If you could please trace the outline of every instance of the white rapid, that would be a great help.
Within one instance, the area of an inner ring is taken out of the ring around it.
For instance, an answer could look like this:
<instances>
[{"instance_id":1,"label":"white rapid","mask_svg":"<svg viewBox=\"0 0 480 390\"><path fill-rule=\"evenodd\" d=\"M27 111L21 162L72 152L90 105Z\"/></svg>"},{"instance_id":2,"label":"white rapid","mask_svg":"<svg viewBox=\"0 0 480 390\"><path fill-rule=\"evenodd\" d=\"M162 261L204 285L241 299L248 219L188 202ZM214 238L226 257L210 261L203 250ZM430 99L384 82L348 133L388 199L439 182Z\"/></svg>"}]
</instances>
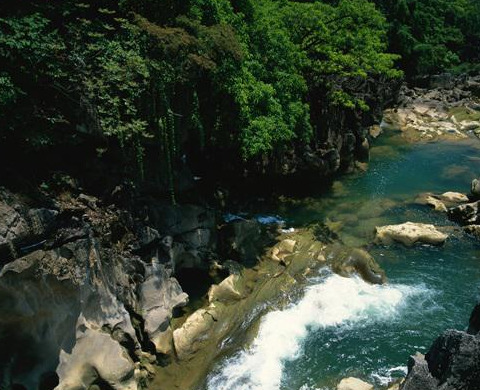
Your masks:
<instances>
[{"instance_id":1,"label":"white rapid","mask_svg":"<svg viewBox=\"0 0 480 390\"><path fill-rule=\"evenodd\" d=\"M303 342L309 333L324 328L336 326L349 326L370 321L388 321L393 319L399 312L407 297L421 293L425 289L401 285L371 285L356 277L347 279L333 274L318 280L318 284L308 287L302 299L284 310L269 312L262 320L257 336L249 347L228 359L208 377L208 390L280 390L284 362L296 359L301 356Z\"/></svg>"}]
</instances>

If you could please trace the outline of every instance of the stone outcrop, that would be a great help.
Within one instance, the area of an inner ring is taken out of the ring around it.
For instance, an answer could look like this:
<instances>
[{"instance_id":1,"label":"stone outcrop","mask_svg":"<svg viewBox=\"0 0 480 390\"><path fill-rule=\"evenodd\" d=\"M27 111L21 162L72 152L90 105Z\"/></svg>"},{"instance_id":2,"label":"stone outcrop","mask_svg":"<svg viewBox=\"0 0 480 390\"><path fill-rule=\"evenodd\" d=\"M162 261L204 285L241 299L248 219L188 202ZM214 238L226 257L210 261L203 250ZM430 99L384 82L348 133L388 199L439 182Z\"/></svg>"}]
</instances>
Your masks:
<instances>
[{"instance_id":1,"label":"stone outcrop","mask_svg":"<svg viewBox=\"0 0 480 390\"><path fill-rule=\"evenodd\" d=\"M464 231L480 239L480 211L479 207L480 203L479 197L480 191L480 182L478 179L474 179L471 184L471 193L469 196L469 202L463 202L462 204L451 207L448 211L448 217L453 221L464 226Z\"/></svg>"},{"instance_id":2,"label":"stone outcrop","mask_svg":"<svg viewBox=\"0 0 480 390\"><path fill-rule=\"evenodd\" d=\"M480 219L479 208L480 200L472 203L463 204L448 210L448 215L451 220L460 224L465 225L475 225L480 223Z\"/></svg>"},{"instance_id":3,"label":"stone outcrop","mask_svg":"<svg viewBox=\"0 0 480 390\"><path fill-rule=\"evenodd\" d=\"M478 104L478 99L470 87L472 82L478 82L478 78L455 78L451 75L448 89L444 83L433 83L430 89L402 87L399 94L399 107L386 111L381 126L382 130L401 131L404 138L411 142L432 141L445 139L452 140L468 138L469 134L480 135L480 113L476 108Z\"/></svg>"},{"instance_id":4,"label":"stone outcrop","mask_svg":"<svg viewBox=\"0 0 480 390\"><path fill-rule=\"evenodd\" d=\"M239 274L230 275L217 285L211 287L208 294L208 301L204 306L188 316L182 324L174 330L173 336L176 355L178 361L177 365L168 367L156 376L153 386L169 388L194 388L203 379L215 358L223 352L224 345L233 342L236 332L244 333L251 322L257 320L267 307L261 304L281 297L283 293L290 291L313 269L325 265L324 245L316 240L311 232L303 231L281 236L277 245L265 253L258 264L253 268L246 268ZM194 372L190 376L183 374L194 366ZM282 257L282 261L273 257L273 252Z\"/></svg>"},{"instance_id":5,"label":"stone outcrop","mask_svg":"<svg viewBox=\"0 0 480 390\"><path fill-rule=\"evenodd\" d=\"M337 390L372 390L374 389L373 385L372 385L357 378L351 377L347 378L345 378L341 380L341 381L337 386Z\"/></svg>"},{"instance_id":6,"label":"stone outcrop","mask_svg":"<svg viewBox=\"0 0 480 390\"><path fill-rule=\"evenodd\" d=\"M406 390L420 389L429 390L433 390L437 388L437 382L429 372L428 363L425 359L425 355L418 353L410 357L408 363L408 374L401 388L401 389Z\"/></svg>"},{"instance_id":7,"label":"stone outcrop","mask_svg":"<svg viewBox=\"0 0 480 390\"><path fill-rule=\"evenodd\" d=\"M480 383L480 305L477 305L471 314L468 332L453 330L448 330L436 339L425 356L418 354L410 358L408 374L400 390L459 390L477 390Z\"/></svg>"},{"instance_id":8,"label":"stone outcrop","mask_svg":"<svg viewBox=\"0 0 480 390\"><path fill-rule=\"evenodd\" d=\"M457 206L461 204L468 203L469 199L467 195L461 193L449 191L442 194L423 193L418 196L415 201L418 204L427 205L431 206L434 210L443 212L447 212L449 208Z\"/></svg>"},{"instance_id":9,"label":"stone outcrop","mask_svg":"<svg viewBox=\"0 0 480 390\"><path fill-rule=\"evenodd\" d=\"M448 237L448 235L437 230L434 225L418 223L407 222L399 225L389 225L376 228L376 242L387 245L397 242L401 243L407 246L411 246L417 243L421 243L435 245L440 245L444 243Z\"/></svg>"},{"instance_id":10,"label":"stone outcrop","mask_svg":"<svg viewBox=\"0 0 480 390\"><path fill-rule=\"evenodd\" d=\"M144 385L153 372L151 365L156 359L155 354L171 353L173 345L173 331L170 324L173 310L186 304L188 298L172 275L179 255L196 250L197 255L205 241L184 238L192 232L196 232L210 223L200 210L190 207L191 221L181 217L169 226L176 234L175 238L163 234L164 225L138 223L126 212L111 206L105 208L97 198L83 194L66 199L60 198L44 207L33 206L4 189L0 189L0 309L2 313L0 320L0 378L6 386L22 386L27 389L52 388L56 385L59 390L84 389L97 384L120 390L135 390Z\"/></svg>"},{"instance_id":11,"label":"stone outcrop","mask_svg":"<svg viewBox=\"0 0 480 390\"><path fill-rule=\"evenodd\" d=\"M348 78L341 78L332 82L341 86L342 90L367 102L371 109L365 112L332 105L328 96L322 94L326 91L317 91L317 95L311 108L311 117L315 134L309 144L299 143L298 147L283 152L270 161L266 160L251 169L255 171L259 168L272 171L277 175L294 176L313 175L314 179L331 176L336 173L355 169L356 161L366 161L369 157L369 128L373 125L380 123L385 107L390 106L395 102L402 81L383 78L370 78L366 79L358 77Z\"/></svg>"},{"instance_id":12,"label":"stone outcrop","mask_svg":"<svg viewBox=\"0 0 480 390\"><path fill-rule=\"evenodd\" d=\"M166 388L195 388L208 372L214 359L236 344L234 335L239 334L242 342L250 336L245 334L252 324L256 322L268 307L265 303L281 297L284 293L292 291L305 280L305 276L322 266L330 265L334 271L345 276L359 274L365 279L373 283L381 283L385 281L385 274L374 260L366 251L333 245L328 246L316 239L316 235L310 230L306 229L280 235L276 244L265 252L258 264L252 268L244 268L241 273L228 276L218 284L212 286L208 293L208 303L188 316L173 332L174 346L178 361L176 365L168 366L158 374L153 383L154 388L162 386ZM183 375L192 368L192 376Z\"/></svg>"}]
</instances>

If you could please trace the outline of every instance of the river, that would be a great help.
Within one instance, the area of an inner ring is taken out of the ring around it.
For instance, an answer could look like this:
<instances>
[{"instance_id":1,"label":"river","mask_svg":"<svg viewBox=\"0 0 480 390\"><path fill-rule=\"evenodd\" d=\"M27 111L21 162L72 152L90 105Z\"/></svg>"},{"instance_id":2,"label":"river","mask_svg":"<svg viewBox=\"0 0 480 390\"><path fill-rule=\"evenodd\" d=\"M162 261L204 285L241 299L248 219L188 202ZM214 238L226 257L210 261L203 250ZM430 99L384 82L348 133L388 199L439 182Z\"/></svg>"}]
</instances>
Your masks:
<instances>
[{"instance_id":1,"label":"river","mask_svg":"<svg viewBox=\"0 0 480 390\"><path fill-rule=\"evenodd\" d=\"M355 376L375 385L375 389L383 389L391 380L405 375L408 356L418 351L425 353L437 335L448 328L465 329L471 310L480 294L480 243L457 230L442 247L418 246L408 248L397 246L371 246L375 226L409 221L431 223L440 226L452 226L446 215L413 202L421 192L469 191L469 182L480 173L480 142L475 139L453 143L406 144L396 135L381 137L373 146L369 168L366 172L351 174L334 183L327 194L294 199L289 198L269 207L261 206L254 212L277 214L292 227L303 227L318 222L325 222L338 231L339 238L348 246L365 246L387 273L388 285L371 286L359 278L344 278L324 270L310 279L300 296L281 308L274 308L262 318L256 336L250 344L242 346L216 363L205 384L207 390L333 390L342 377ZM311 182L312 193L317 193L319 183Z\"/></svg>"}]
</instances>

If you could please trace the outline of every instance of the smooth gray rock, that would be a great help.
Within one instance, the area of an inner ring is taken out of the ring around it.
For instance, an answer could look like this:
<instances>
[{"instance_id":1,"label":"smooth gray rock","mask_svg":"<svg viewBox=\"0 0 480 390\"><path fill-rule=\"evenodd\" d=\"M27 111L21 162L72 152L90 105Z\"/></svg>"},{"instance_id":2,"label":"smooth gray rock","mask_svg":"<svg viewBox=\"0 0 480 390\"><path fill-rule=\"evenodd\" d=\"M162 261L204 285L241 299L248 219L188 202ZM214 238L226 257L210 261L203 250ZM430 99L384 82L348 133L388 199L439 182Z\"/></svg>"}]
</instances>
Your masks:
<instances>
[{"instance_id":1,"label":"smooth gray rock","mask_svg":"<svg viewBox=\"0 0 480 390\"><path fill-rule=\"evenodd\" d=\"M95 199L86 195L79 200L74 199L59 212L45 208L30 208L14 196L0 188L0 256L4 253L2 244L10 250L0 266L0 381L7 386L22 386L29 390L37 390L46 377L59 377L58 390L73 390L86 389L102 380L116 390L136 390L141 382L151 374L146 362L151 365L151 359L138 359L146 356L155 360L148 348L153 343L159 352L168 352L168 345L173 343L169 323L174 308L184 305L188 298L172 274L172 263L163 259L171 259L174 247L179 244L170 236L161 237L157 229L132 217L127 212L110 207L102 208ZM31 245L29 240L43 238L42 245ZM201 221L199 207L195 212L197 226ZM22 245L29 245L26 251Z\"/></svg>"}]
</instances>

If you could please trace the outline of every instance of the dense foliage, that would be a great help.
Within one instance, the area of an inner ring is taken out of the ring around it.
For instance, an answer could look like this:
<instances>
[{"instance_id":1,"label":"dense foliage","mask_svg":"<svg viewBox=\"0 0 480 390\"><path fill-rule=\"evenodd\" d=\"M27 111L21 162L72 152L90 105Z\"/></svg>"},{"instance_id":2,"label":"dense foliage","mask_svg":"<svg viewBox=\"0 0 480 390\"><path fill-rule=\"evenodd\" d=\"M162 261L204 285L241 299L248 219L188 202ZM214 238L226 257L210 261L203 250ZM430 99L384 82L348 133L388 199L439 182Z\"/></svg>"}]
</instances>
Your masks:
<instances>
[{"instance_id":1,"label":"dense foliage","mask_svg":"<svg viewBox=\"0 0 480 390\"><path fill-rule=\"evenodd\" d=\"M401 65L408 75L426 74L449 70L464 71L479 71L480 55L480 2L476 0L374 0L386 16L390 24L389 33L390 49L402 56Z\"/></svg>"},{"instance_id":2,"label":"dense foliage","mask_svg":"<svg viewBox=\"0 0 480 390\"><path fill-rule=\"evenodd\" d=\"M397 78L403 73L394 67L397 60L408 74L439 71L465 63L479 63L479 3L474 0L335 0L313 1L263 0L83 0L25 1L3 0L0 10L0 135L2 142L14 141L26 148L45 148L60 144L80 142L87 137L98 137L97 149L100 155L116 144L138 164L138 172L142 177L146 155L156 155L166 181L172 185L174 166L185 155L197 155L215 150L232 161L247 161L282 153L296 143L308 144L319 134L311 112L319 103L354 110L369 110L368 103L351 89L352 81L378 77Z\"/></svg>"}]
</instances>

